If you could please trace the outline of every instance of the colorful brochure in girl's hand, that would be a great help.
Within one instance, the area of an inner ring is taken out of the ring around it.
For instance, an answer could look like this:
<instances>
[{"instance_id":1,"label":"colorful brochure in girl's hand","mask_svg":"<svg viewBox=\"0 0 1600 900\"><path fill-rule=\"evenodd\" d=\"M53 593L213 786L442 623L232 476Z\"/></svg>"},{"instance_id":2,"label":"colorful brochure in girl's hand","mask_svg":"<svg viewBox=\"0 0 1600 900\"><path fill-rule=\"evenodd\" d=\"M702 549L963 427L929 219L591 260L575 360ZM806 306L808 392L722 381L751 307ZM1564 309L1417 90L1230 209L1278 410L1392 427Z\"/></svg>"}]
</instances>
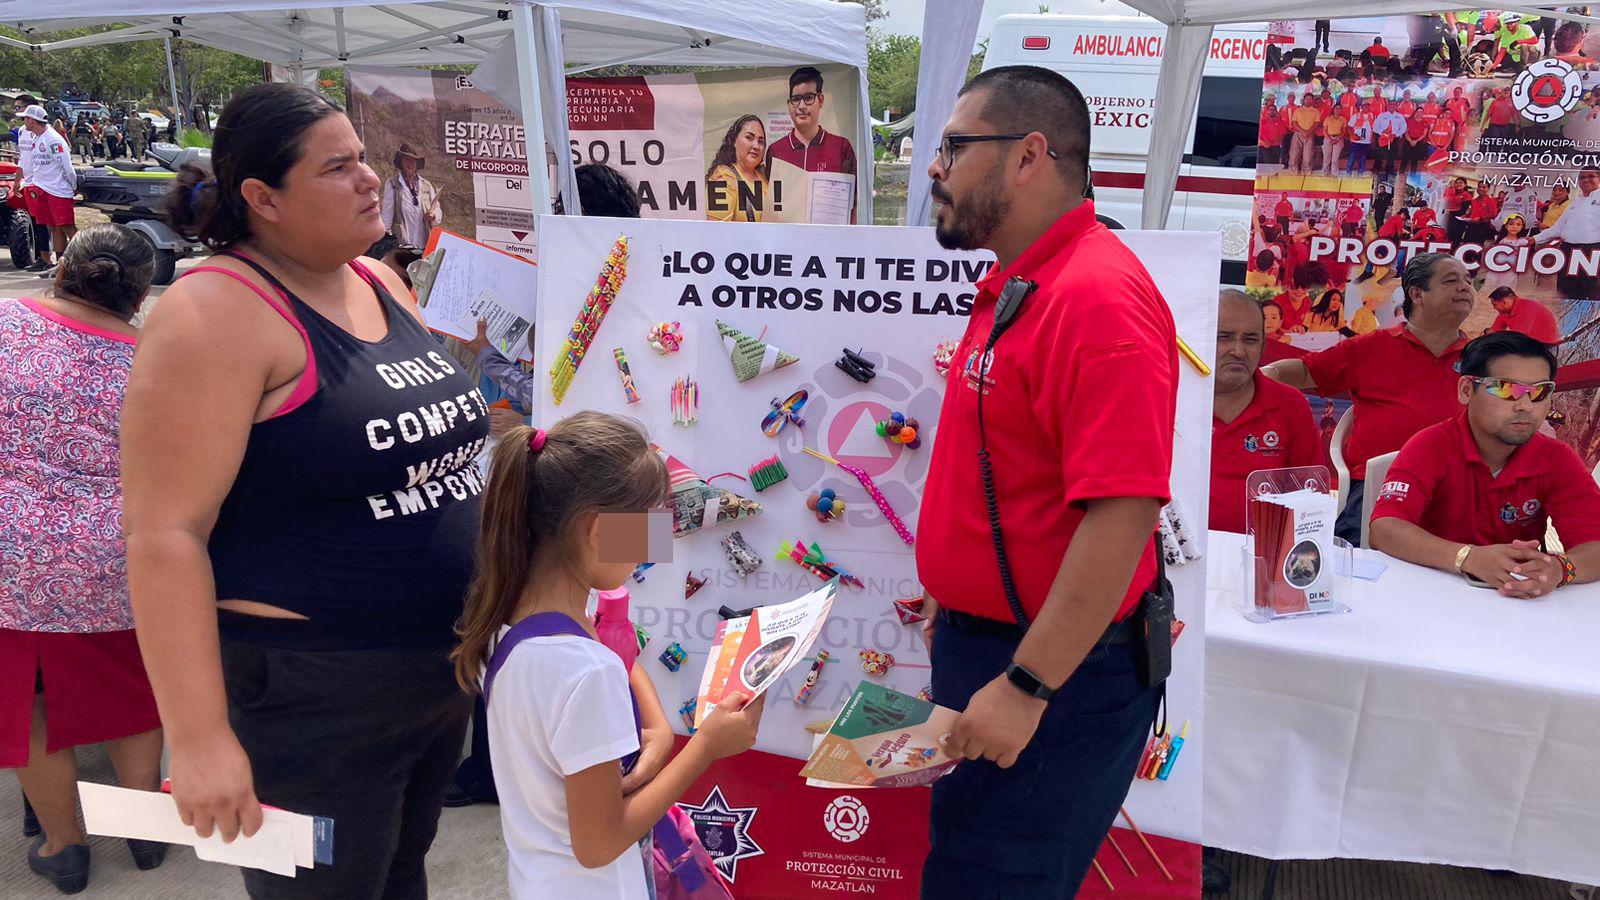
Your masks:
<instances>
[{"instance_id":1,"label":"colorful brochure in girl's hand","mask_svg":"<svg viewBox=\"0 0 1600 900\"><path fill-rule=\"evenodd\" d=\"M845 786L902 787L928 785L950 771L960 760L949 757L943 742L959 718L960 713L870 681L861 682L799 774L815 781Z\"/></svg>"},{"instance_id":2,"label":"colorful brochure in girl's hand","mask_svg":"<svg viewBox=\"0 0 1600 900\"><path fill-rule=\"evenodd\" d=\"M719 640L713 642L702 681L701 701L697 706L695 723L697 728L723 698L732 692L744 693L752 700L768 689L787 671L806 658L830 612L841 580L837 576L819 589L788 603L755 608L747 619L728 620L718 631Z\"/></svg>"}]
</instances>

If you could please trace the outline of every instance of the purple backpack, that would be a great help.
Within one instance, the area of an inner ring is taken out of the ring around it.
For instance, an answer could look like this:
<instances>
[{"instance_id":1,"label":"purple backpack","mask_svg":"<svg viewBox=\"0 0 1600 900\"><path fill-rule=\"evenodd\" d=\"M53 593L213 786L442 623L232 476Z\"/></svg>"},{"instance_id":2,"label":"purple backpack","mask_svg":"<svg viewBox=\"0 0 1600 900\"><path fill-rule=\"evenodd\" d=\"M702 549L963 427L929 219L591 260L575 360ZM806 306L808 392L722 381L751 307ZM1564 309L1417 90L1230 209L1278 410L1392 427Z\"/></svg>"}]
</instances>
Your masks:
<instances>
[{"instance_id":1,"label":"purple backpack","mask_svg":"<svg viewBox=\"0 0 1600 900\"><path fill-rule=\"evenodd\" d=\"M732 895L707 851L703 847L688 815L674 803L652 830L654 882L656 900L734 900ZM514 648L524 640L549 635L571 635L594 639L579 623L562 613L545 612L531 615L514 625L498 642L490 658L484 678L484 698L487 706L495 677ZM624 772L630 770L639 757L636 753L623 760ZM641 723L636 697L632 704L636 731Z\"/></svg>"}]
</instances>

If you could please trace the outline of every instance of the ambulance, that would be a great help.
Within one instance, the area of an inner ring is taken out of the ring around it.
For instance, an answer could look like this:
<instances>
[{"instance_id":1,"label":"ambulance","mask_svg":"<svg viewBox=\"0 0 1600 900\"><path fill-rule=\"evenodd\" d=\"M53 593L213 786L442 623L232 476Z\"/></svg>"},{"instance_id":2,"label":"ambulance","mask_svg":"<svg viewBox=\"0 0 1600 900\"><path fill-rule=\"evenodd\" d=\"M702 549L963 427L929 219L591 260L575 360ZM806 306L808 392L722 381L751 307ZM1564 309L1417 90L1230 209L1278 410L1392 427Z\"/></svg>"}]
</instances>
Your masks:
<instances>
[{"instance_id":1,"label":"ambulance","mask_svg":"<svg viewBox=\"0 0 1600 900\"><path fill-rule=\"evenodd\" d=\"M1140 16L1006 15L995 21L983 68L1023 64L1046 67L1068 77L1085 94L1091 117L1091 161L1097 214L1109 224L1126 228L1140 228L1142 196L1155 109L1155 98L1166 27L1152 18ZM1195 119L1191 124L1168 223L1174 229L1218 231L1223 235L1223 284L1242 284L1249 238L1267 37L1265 24L1218 27L1213 33Z\"/></svg>"}]
</instances>

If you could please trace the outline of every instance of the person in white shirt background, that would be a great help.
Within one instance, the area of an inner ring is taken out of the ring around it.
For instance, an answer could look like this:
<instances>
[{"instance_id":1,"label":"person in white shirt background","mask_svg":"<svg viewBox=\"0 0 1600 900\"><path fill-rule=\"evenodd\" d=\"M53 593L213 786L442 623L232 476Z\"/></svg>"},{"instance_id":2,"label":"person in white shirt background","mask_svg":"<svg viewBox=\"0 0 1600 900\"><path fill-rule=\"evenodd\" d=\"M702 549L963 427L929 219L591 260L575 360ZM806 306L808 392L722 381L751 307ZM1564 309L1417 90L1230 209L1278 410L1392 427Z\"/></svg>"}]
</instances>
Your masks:
<instances>
[{"instance_id":1,"label":"person in white shirt background","mask_svg":"<svg viewBox=\"0 0 1600 900\"><path fill-rule=\"evenodd\" d=\"M1533 237L1535 244L1543 244L1558 239L1572 251L1587 251L1600 250L1600 168L1586 166L1579 171L1577 181L1580 194L1572 197L1566 210L1552 226L1541 231ZM1557 274L1557 287L1562 296L1571 299L1600 299L1600 277L1567 274L1563 271Z\"/></svg>"},{"instance_id":2,"label":"person in white shirt background","mask_svg":"<svg viewBox=\"0 0 1600 900\"><path fill-rule=\"evenodd\" d=\"M34 221L50 227L53 252L59 257L76 231L74 200L77 180L71 157L71 150L66 140L49 125L47 112L35 103L24 111L24 128L35 139L29 155L29 172L33 183L28 193L28 207Z\"/></svg>"},{"instance_id":3,"label":"person in white shirt background","mask_svg":"<svg viewBox=\"0 0 1600 900\"><path fill-rule=\"evenodd\" d=\"M381 200L381 215L389 231L403 243L418 247L425 247L431 230L442 219L438 192L433 184L420 176L421 169L425 167L425 159L410 143L401 143L392 160L397 173L384 182Z\"/></svg>"},{"instance_id":4,"label":"person in white shirt background","mask_svg":"<svg viewBox=\"0 0 1600 900\"><path fill-rule=\"evenodd\" d=\"M13 113L18 118L17 139L20 171L14 180L12 192L21 195L26 199L28 189L33 183L31 176L31 155L36 138L21 121L27 108L39 102L30 94L21 94L14 100ZM33 219L32 229L35 258L28 271L42 272L53 268L51 237L49 227Z\"/></svg>"}]
</instances>

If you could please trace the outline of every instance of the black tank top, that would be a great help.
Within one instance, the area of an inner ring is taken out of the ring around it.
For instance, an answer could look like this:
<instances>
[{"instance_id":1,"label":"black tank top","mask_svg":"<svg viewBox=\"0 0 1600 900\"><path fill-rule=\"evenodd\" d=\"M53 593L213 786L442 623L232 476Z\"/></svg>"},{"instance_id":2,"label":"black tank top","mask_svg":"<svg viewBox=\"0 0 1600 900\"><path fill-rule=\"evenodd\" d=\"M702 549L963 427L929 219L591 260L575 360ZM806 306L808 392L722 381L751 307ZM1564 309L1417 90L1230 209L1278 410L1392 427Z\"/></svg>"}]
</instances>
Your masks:
<instances>
[{"instance_id":1,"label":"black tank top","mask_svg":"<svg viewBox=\"0 0 1600 900\"><path fill-rule=\"evenodd\" d=\"M257 263L233 253L276 288L302 327L315 364L316 390L301 406L253 425L242 463L212 533L209 548L219 598L257 601L305 615L308 622L223 613L219 621L223 637L304 648L340 649L449 646L473 569L483 479L474 462L488 438L488 407L474 384L429 332L359 264L351 265L373 288L388 320L388 335L376 343L360 340L318 314Z\"/></svg>"}]
</instances>

